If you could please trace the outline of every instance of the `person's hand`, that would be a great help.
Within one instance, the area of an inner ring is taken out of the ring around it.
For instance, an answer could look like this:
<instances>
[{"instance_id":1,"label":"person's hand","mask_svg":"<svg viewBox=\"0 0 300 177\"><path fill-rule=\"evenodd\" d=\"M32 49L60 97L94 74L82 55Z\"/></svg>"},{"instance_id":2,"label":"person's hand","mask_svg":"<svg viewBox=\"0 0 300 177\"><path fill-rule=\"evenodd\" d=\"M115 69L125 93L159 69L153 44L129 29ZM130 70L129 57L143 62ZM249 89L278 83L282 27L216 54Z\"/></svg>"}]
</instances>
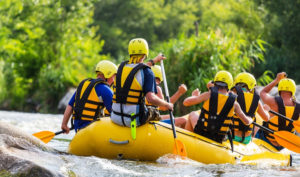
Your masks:
<instances>
[{"instance_id":1,"label":"person's hand","mask_svg":"<svg viewBox=\"0 0 300 177\"><path fill-rule=\"evenodd\" d=\"M270 111L270 107L266 104L264 104L263 107L265 111L269 112Z\"/></svg>"},{"instance_id":2,"label":"person's hand","mask_svg":"<svg viewBox=\"0 0 300 177\"><path fill-rule=\"evenodd\" d=\"M248 118L248 124L246 125L251 125L253 123L253 119L251 117L247 116Z\"/></svg>"},{"instance_id":3,"label":"person's hand","mask_svg":"<svg viewBox=\"0 0 300 177\"><path fill-rule=\"evenodd\" d=\"M181 94L183 94L187 92L187 88L185 84L181 84L178 88L178 92Z\"/></svg>"},{"instance_id":4,"label":"person's hand","mask_svg":"<svg viewBox=\"0 0 300 177\"><path fill-rule=\"evenodd\" d=\"M166 108L167 106L168 110L173 111L173 109L174 105L171 103L167 103Z\"/></svg>"},{"instance_id":5,"label":"person's hand","mask_svg":"<svg viewBox=\"0 0 300 177\"><path fill-rule=\"evenodd\" d=\"M214 87L213 81L209 81L207 84L207 88L209 89L210 87Z\"/></svg>"},{"instance_id":6,"label":"person's hand","mask_svg":"<svg viewBox=\"0 0 300 177\"><path fill-rule=\"evenodd\" d=\"M192 92L192 96L199 96L200 94L200 92L198 88L196 89Z\"/></svg>"},{"instance_id":7,"label":"person's hand","mask_svg":"<svg viewBox=\"0 0 300 177\"><path fill-rule=\"evenodd\" d=\"M154 58L153 61L155 63L162 61L160 60L164 60L167 58L162 54L160 54Z\"/></svg>"},{"instance_id":8,"label":"person's hand","mask_svg":"<svg viewBox=\"0 0 300 177\"><path fill-rule=\"evenodd\" d=\"M285 78L286 78L287 74L284 72L280 72L282 73L278 73L276 79L279 81Z\"/></svg>"},{"instance_id":9,"label":"person's hand","mask_svg":"<svg viewBox=\"0 0 300 177\"><path fill-rule=\"evenodd\" d=\"M64 133L68 134L70 130L68 126L64 124L62 124L61 128L64 132Z\"/></svg>"}]
</instances>

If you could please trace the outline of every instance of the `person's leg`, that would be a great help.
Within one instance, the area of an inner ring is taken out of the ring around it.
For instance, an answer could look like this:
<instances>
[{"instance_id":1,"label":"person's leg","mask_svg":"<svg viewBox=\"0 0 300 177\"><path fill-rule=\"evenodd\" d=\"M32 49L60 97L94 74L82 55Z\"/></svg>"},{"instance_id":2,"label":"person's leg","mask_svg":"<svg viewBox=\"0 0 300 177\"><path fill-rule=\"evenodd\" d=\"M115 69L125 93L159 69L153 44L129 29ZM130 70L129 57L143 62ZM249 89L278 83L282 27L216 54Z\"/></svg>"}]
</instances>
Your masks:
<instances>
[{"instance_id":1,"label":"person's leg","mask_svg":"<svg viewBox=\"0 0 300 177\"><path fill-rule=\"evenodd\" d=\"M170 117L167 113L167 115L160 115L161 119L163 120L170 119Z\"/></svg>"},{"instance_id":2,"label":"person's leg","mask_svg":"<svg viewBox=\"0 0 300 177\"><path fill-rule=\"evenodd\" d=\"M186 128L185 127L187 120L186 119L182 117L177 117L179 118L175 118L175 126L182 128Z\"/></svg>"},{"instance_id":3,"label":"person's leg","mask_svg":"<svg viewBox=\"0 0 300 177\"><path fill-rule=\"evenodd\" d=\"M194 131L194 127L196 126L199 116L200 115L196 112L198 111L194 111L190 113L187 121L185 127L185 129L193 132Z\"/></svg>"}]
</instances>

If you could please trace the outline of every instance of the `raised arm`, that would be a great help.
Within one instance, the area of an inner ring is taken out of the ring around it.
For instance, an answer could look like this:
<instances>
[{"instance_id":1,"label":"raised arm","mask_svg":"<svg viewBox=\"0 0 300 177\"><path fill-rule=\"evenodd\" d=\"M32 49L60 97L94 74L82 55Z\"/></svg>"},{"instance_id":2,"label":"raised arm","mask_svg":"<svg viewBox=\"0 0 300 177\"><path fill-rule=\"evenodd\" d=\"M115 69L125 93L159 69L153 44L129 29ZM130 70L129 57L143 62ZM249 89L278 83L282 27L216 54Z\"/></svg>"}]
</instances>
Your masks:
<instances>
[{"instance_id":1,"label":"raised arm","mask_svg":"<svg viewBox=\"0 0 300 177\"><path fill-rule=\"evenodd\" d=\"M189 97L185 99L183 103L185 107L186 106L190 106L198 104L209 99L210 97L210 92L205 92L201 94L200 93L198 89L196 89L192 92L192 96Z\"/></svg>"},{"instance_id":2,"label":"raised arm","mask_svg":"<svg viewBox=\"0 0 300 177\"><path fill-rule=\"evenodd\" d=\"M158 55L153 59L148 61L146 64L147 65L151 67L152 66L156 63L162 61L160 60L164 60L167 58L163 56L165 55L160 54Z\"/></svg>"},{"instance_id":3,"label":"raised arm","mask_svg":"<svg viewBox=\"0 0 300 177\"><path fill-rule=\"evenodd\" d=\"M185 92L186 94L187 88L185 84L181 84L178 88L178 89L174 95L170 98L171 103L173 103L174 104Z\"/></svg>"},{"instance_id":4,"label":"raised arm","mask_svg":"<svg viewBox=\"0 0 300 177\"><path fill-rule=\"evenodd\" d=\"M280 80L286 77L286 73L284 72L280 72L282 73L278 73L276 79L274 80L266 86L264 87L260 93L260 96L263 102L268 105L273 109L276 108L277 110L276 100L275 102L275 97L274 97L270 95L269 94L269 93L272 89L273 88L280 82Z\"/></svg>"}]
</instances>

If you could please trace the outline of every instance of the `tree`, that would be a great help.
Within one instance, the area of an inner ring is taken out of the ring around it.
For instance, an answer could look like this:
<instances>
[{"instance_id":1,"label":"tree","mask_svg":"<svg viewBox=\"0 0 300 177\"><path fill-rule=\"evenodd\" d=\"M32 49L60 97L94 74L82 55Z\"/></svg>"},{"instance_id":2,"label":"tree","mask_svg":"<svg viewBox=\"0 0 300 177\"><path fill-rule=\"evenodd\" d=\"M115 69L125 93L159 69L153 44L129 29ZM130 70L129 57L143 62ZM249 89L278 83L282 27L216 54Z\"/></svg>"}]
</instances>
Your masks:
<instances>
[{"instance_id":1,"label":"tree","mask_svg":"<svg viewBox=\"0 0 300 177\"><path fill-rule=\"evenodd\" d=\"M268 11L267 15L263 18L266 28L262 38L269 43L266 53L265 52L266 64L264 65L260 65L255 69L256 73L260 73L267 69L269 69L275 73L286 71L290 77L296 80L296 82L300 82L300 75L296 72L300 66L300 26L299 22L300 20L300 0L288 0L284 1L276 0L255 0L260 6Z\"/></svg>"},{"instance_id":2,"label":"tree","mask_svg":"<svg viewBox=\"0 0 300 177\"><path fill-rule=\"evenodd\" d=\"M95 33L97 27L88 26L93 23L93 6L92 2L86 1L58 1L43 0L39 1L29 0L24 1L14 0L9 1L1 1L0 8L0 25L0 59L5 62L3 70L7 95L6 100L11 102L10 108L15 109L22 109L26 104L26 100L30 99L34 99L38 102L42 102L46 111L48 105L54 111L58 100L69 86L76 85L79 80L92 75L94 67L99 60L106 57L99 55L103 42Z\"/></svg>"},{"instance_id":3,"label":"tree","mask_svg":"<svg viewBox=\"0 0 300 177\"><path fill-rule=\"evenodd\" d=\"M199 88L203 92L207 91L206 84L213 79L217 71L224 70L231 72L234 78L239 73L243 71L249 71L254 65L254 60L264 60L262 53L263 51L261 43L262 41L258 39L252 42L248 42L237 34L233 35L224 33L220 30L212 31L206 32L201 32L199 37L191 36L189 39L182 36L178 39L172 39L164 43L157 47L156 51L162 51L168 58L165 63L166 72L170 93L174 93L177 89L179 84L183 83L187 85L188 89L187 95L191 95L191 93L194 89ZM180 102L176 110L179 110L181 116L189 111Z\"/></svg>"}]
</instances>

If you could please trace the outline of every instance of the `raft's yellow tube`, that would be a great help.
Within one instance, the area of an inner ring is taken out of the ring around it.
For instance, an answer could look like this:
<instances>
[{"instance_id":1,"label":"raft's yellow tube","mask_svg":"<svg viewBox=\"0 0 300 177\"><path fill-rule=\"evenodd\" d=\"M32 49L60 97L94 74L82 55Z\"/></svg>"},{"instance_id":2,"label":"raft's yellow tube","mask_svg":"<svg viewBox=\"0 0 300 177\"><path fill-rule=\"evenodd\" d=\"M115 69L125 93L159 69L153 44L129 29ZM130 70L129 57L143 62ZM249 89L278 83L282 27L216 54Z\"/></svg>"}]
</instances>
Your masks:
<instances>
[{"instance_id":1,"label":"raft's yellow tube","mask_svg":"<svg viewBox=\"0 0 300 177\"><path fill-rule=\"evenodd\" d=\"M115 124L108 118L102 118L102 119L91 124L77 133L71 142L68 150L71 154L83 156L96 156L104 158L114 159L118 158L131 159L146 161L154 161L165 154L169 154L173 153L174 141L171 125L161 122L151 122L136 128L136 140L132 140L130 128L120 126ZM234 164L238 163L255 164L262 162L271 162L275 165L287 166L290 162L290 155L288 154L278 153L278 151L268 144L261 140L255 139L247 145L236 142L234 142L234 152L232 153L230 145L228 141L221 144L189 131L176 127L177 137L185 146L189 158L206 164L218 164L227 163Z\"/></svg>"}]
</instances>

